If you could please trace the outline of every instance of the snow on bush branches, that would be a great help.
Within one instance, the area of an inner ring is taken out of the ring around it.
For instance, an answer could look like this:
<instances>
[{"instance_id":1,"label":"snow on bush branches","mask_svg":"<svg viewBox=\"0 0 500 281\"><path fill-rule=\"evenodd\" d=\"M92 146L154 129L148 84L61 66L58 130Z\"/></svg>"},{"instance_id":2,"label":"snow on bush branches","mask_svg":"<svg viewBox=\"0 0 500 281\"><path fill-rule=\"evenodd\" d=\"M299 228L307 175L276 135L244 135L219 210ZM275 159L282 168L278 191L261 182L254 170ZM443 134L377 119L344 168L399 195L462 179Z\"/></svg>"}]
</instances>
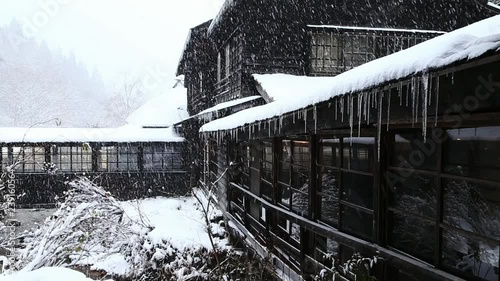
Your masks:
<instances>
[{"instance_id":1,"label":"snow on bush branches","mask_svg":"<svg viewBox=\"0 0 500 281\"><path fill-rule=\"evenodd\" d=\"M48 266L72 266L115 253L120 253L126 246L133 233L131 225L122 223L124 212L119 202L102 188L97 186L85 177L69 183L71 190L65 193L65 200L54 214L46 220L44 225L33 233L32 237L27 238L26 248L22 252L19 261L16 265L17 268L29 271Z\"/></svg>"},{"instance_id":2,"label":"snow on bush branches","mask_svg":"<svg viewBox=\"0 0 500 281\"><path fill-rule=\"evenodd\" d=\"M25 247L20 253L14 268L23 271L30 271L45 267L62 266L82 269L87 268L114 277L124 278L132 280L205 280L209 278L211 270L216 264L212 251L205 246L188 244L181 246L164 235L158 240L158 233L168 228L174 233L179 229L178 225L160 225L151 222L147 215L137 206L133 208L131 202L119 202L102 188L85 178L81 178L69 183L71 190L65 194L64 201L54 215L47 219L43 226L25 238ZM157 209L156 222L159 216L163 216L163 221L168 220L165 216L181 216L177 208L186 208L185 213L189 213L193 221L202 217L194 204L194 199L187 198L183 199L164 199L145 201L150 203L167 202L166 204L185 204L174 209L177 213Z\"/></svg>"}]
</instances>

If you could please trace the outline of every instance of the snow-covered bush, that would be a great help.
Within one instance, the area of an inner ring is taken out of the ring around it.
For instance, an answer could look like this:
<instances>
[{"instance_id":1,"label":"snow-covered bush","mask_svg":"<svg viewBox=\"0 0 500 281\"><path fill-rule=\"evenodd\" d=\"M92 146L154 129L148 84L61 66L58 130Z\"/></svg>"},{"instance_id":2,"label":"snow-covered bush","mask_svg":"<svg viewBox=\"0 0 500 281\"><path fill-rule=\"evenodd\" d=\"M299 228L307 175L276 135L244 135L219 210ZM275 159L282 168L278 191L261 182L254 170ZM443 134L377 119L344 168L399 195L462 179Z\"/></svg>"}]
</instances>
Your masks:
<instances>
[{"instance_id":1,"label":"snow-covered bush","mask_svg":"<svg viewBox=\"0 0 500 281\"><path fill-rule=\"evenodd\" d=\"M97 259L115 253L120 253L127 244L130 237L134 235L130 224L122 224L124 212L119 202L103 189L84 177L69 183L70 189L65 195L64 201L56 212L46 220L45 224L34 232L31 236L26 238L26 246L21 253L16 268L30 271L38 268L50 266L73 266Z\"/></svg>"}]
</instances>

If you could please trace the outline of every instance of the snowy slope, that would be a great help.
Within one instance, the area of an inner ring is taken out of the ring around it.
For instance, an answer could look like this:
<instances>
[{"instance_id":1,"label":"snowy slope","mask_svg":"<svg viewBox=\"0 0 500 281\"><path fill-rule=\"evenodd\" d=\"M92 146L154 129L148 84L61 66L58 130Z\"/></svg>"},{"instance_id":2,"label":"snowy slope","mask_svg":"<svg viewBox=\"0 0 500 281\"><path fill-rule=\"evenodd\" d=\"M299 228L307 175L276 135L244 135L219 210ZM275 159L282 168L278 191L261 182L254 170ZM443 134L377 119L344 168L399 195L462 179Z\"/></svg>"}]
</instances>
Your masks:
<instances>
[{"instance_id":1,"label":"snowy slope","mask_svg":"<svg viewBox=\"0 0 500 281\"><path fill-rule=\"evenodd\" d=\"M318 103L329 100L333 97L367 89L391 80L400 79L416 73L428 71L435 68L440 68L461 60L476 58L487 52L492 50L496 51L500 50L500 16L495 16L430 40L405 50L373 61L353 69L335 77L327 78L301 78L289 75L272 75L256 76L257 81L266 84L268 88L264 90L280 98L272 103L242 111L228 117L213 121L203 126L200 131L216 131L236 128L245 124L274 117Z\"/></svg>"},{"instance_id":2,"label":"snowy slope","mask_svg":"<svg viewBox=\"0 0 500 281\"><path fill-rule=\"evenodd\" d=\"M181 86L177 88L174 88L167 92L153 98L144 105L131 114L127 119L127 123L131 125L142 126L169 126L187 118L189 115L187 111L187 90Z\"/></svg>"}]
</instances>

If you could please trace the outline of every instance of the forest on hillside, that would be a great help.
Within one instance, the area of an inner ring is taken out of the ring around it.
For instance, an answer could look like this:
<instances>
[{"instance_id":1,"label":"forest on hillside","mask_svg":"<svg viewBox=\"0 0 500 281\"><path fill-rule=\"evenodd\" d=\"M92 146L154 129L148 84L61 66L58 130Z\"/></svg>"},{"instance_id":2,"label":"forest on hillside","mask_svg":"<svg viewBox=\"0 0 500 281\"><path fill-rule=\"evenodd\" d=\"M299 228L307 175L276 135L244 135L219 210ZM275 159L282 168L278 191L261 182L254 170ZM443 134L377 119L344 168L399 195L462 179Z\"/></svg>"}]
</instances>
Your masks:
<instances>
[{"instance_id":1,"label":"forest on hillside","mask_svg":"<svg viewBox=\"0 0 500 281\"><path fill-rule=\"evenodd\" d=\"M10 25L0 27L0 127L29 127L33 125L51 127L55 126L68 127L111 127L124 125L127 116L145 102L143 90L133 81L126 81L117 89L110 90L96 69L89 71L88 66L78 62L74 53L64 54L59 50L51 50L45 42L38 42L23 35L23 26L14 20Z\"/></svg>"}]
</instances>

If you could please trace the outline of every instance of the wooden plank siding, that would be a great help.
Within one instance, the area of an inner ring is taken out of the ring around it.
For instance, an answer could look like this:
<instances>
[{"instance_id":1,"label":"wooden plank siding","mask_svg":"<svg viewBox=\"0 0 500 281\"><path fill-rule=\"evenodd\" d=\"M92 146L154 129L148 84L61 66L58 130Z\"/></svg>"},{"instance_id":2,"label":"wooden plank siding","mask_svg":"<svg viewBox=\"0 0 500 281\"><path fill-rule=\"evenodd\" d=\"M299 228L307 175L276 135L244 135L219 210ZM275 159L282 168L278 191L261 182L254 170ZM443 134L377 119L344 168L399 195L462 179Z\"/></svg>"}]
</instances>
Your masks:
<instances>
[{"instance_id":1,"label":"wooden plank siding","mask_svg":"<svg viewBox=\"0 0 500 281\"><path fill-rule=\"evenodd\" d=\"M429 71L425 76L429 79L432 100L426 111L420 108L417 117L410 100L406 105L407 88L414 87L414 79L422 74L387 83L367 92L384 94L383 99L374 99L385 105L381 111L373 106L368 110L371 120L360 125L361 136L371 136L376 140L372 143L374 168L373 173L373 209L367 210L373 214L373 233L366 237L345 228L346 218L339 217L339 228L323 223L318 215L321 211L317 195L319 180L319 141L322 136L358 136L357 119L352 132L348 116L335 119L335 104L348 97L337 97L322 103L278 117L244 126L228 132L206 133L204 137L222 141L233 155L242 153L240 148L249 147L251 156L248 173L243 181L236 170L223 192L228 193L229 219L236 219L256 244L264 246L296 273L301 273L304 279L318 270L327 266L311 253L317 236L327 237L339 245L338 257L341 263L350 257L350 253L360 252L367 257L375 253L384 258L384 262L373 270L379 280L406 280L407 276L413 276L414 280L490 280L476 277L443 265L444 232L458 233L490 245L499 245L498 237L479 235L449 225L443 222L444 187L437 190L438 212L433 222L437 227L430 234L436 244L430 260L423 260L399 249L391 236L392 214L399 211L390 205L391 192L388 188L386 176L391 167L394 133L402 131L422 132L423 121L421 114L427 112L429 135L433 127L447 129L492 126L500 126L500 71L500 54L492 52L473 61L463 62L441 69ZM308 212L301 214L279 202L280 157L283 150L282 140L305 140L309 142L309 153L314 161L310 161L308 188ZM264 174L262 153L265 142L272 143L273 153L272 188L274 195L267 198L262 179ZM443 175L437 171L438 186L442 186L441 181L452 179L496 186L497 191L490 193L492 203L500 197L500 182L469 178L461 176ZM339 199L340 208L346 210L356 206L345 199ZM219 166L228 166L229 162L219 155ZM352 94L352 103L356 105L361 92ZM300 235L299 240L290 238L294 228ZM438 154L442 155L443 144L438 143ZM350 114L358 115L358 109L355 105ZM349 169L339 168L341 173L349 172ZM377 142L382 142L378 153ZM286 220L284 227L279 221ZM442 166L440 159L437 166ZM387 110L389 102L392 106Z\"/></svg>"}]
</instances>

